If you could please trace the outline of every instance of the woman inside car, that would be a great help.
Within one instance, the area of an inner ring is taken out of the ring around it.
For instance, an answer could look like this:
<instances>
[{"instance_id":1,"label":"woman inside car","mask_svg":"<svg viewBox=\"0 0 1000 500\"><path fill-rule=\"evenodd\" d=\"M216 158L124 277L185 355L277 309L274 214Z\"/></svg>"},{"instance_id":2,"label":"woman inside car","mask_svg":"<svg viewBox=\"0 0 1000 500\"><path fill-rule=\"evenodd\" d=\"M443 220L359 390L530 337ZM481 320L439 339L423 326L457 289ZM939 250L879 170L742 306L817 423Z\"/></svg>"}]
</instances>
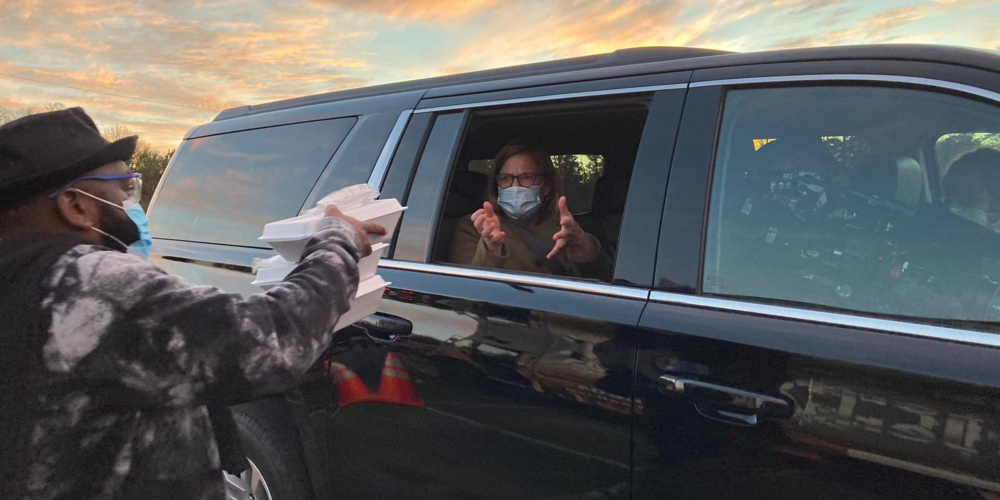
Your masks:
<instances>
[{"instance_id":1,"label":"woman inside car","mask_svg":"<svg viewBox=\"0 0 1000 500\"><path fill-rule=\"evenodd\" d=\"M487 199L481 208L459 224L453 241L451 260L456 263L479 267L564 276L604 279L610 278L612 263L596 238L582 229L569 210L549 154L542 148L520 140L516 140L503 147L492 162Z\"/></svg>"}]
</instances>

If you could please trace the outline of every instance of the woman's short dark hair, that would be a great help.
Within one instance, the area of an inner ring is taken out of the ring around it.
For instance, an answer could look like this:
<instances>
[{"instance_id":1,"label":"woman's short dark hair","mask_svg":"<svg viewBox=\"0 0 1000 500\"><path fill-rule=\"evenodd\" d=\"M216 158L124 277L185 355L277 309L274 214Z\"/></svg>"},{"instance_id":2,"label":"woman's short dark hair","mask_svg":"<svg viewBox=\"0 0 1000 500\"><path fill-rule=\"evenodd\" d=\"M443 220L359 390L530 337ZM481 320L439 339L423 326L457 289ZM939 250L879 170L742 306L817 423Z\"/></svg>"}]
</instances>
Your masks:
<instances>
[{"instance_id":1,"label":"woman's short dark hair","mask_svg":"<svg viewBox=\"0 0 1000 500\"><path fill-rule=\"evenodd\" d=\"M562 194L562 187L554 165L549 154L545 149L533 142L523 139L515 139L504 146L490 164L490 172L488 188L488 197L491 204L497 206L499 191L496 178L503 166L510 158L522 154L528 155L541 170L549 189L548 195L542 198L542 205L536 217L544 219L555 206ZM501 209L499 216L505 217Z\"/></svg>"}]
</instances>

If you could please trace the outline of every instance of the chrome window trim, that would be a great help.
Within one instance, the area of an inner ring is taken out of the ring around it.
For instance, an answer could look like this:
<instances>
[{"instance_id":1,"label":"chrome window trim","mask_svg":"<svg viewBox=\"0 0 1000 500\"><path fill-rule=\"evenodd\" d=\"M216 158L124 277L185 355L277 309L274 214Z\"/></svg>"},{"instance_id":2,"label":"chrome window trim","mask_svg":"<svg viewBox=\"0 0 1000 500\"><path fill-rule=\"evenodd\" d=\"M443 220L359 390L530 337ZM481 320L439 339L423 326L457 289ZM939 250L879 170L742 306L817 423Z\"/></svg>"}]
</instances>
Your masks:
<instances>
[{"instance_id":1,"label":"chrome window trim","mask_svg":"<svg viewBox=\"0 0 1000 500\"><path fill-rule=\"evenodd\" d=\"M650 86L622 88L558 94L508 99L452 105L420 109L415 110L414 113L427 113L485 107L525 103L570 99L600 96L660 91L686 89L688 84L674 84Z\"/></svg>"},{"instance_id":2,"label":"chrome window trim","mask_svg":"<svg viewBox=\"0 0 1000 500\"><path fill-rule=\"evenodd\" d=\"M376 161L372 172L368 181L368 185L376 189L380 189L388 168L391 159L395 151L407 123L414 110L412 109L407 109L401 112L389 134L379 156Z\"/></svg>"},{"instance_id":3,"label":"chrome window trim","mask_svg":"<svg viewBox=\"0 0 1000 500\"><path fill-rule=\"evenodd\" d=\"M649 290L597 283L583 282L540 276L523 275L493 271L479 268L466 268L435 264L420 263L386 259L382 259L379 263L380 268L409 271L491 281L503 283L532 286L598 295L648 301Z\"/></svg>"},{"instance_id":4,"label":"chrome window trim","mask_svg":"<svg viewBox=\"0 0 1000 500\"><path fill-rule=\"evenodd\" d=\"M690 83L691 88L769 83L824 81L848 81L901 83L945 89L973 95L1000 102L1000 93L962 84L929 78L874 74L814 74L812 75L794 75L763 77L755 77L713 80L694 82Z\"/></svg>"},{"instance_id":5,"label":"chrome window trim","mask_svg":"<svg viewBox=\"0 0 1000 500\"><path fill-rule=\"evenodd\" d=\"M884 82L910 84L952 90L1000 102L1000 93L962 84L929 78L874 74L807 74L764 77L754 77L701 81L688 84L674 84L601 90L489 101L434 107L414 110L413 113L426 113L515 104L589 97L693 88L768 83L826 81Z\"/></svg>"},{"instance_id":6,"label":"chrome window trim","mask_svg":"<svg viewBox=\"0 0 1000 500\"><path fill-rule=\"evenodd\" d=\"M843 313L819 311L717 298L658 291L653 291L650 295L651 302L757 315L782 319L788 319L835 326L848 327L941 340L991 347L1000 348L1000 335L996 334L894 320L866 317Z\"/></svg>"}]
</instances>

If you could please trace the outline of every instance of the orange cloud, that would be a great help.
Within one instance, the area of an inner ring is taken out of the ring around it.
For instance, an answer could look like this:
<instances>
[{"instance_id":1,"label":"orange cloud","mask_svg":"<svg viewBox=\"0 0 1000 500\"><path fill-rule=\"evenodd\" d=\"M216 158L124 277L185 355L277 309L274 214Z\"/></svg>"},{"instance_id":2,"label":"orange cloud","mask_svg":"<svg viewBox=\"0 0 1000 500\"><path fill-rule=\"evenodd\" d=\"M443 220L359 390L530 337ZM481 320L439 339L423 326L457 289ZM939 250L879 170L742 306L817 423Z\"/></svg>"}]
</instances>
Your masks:
<instances>
[{"instance_id":1,"label":"orange cloud","mask_svg":"<svg viewBox=\"0 0 1000 500\"><path fill-rule=\"evenodd\" d=\"M101 125L123 124L138 131L157 149L175 148L185 130L209 120L219 111L236 105L257 103L363 85L369 81L360 75L373 65L350 48L372 36L357 30L345 30L331 25L326 9L281 7L201 1L139 3L132 1L104 2L100 0L48 0L43 3L30 0L6 0L0 13L0 44L14 49L19 57L0 59L0 69L5 74L67 86L212 110L197 111L0 77L0 84L13 89L23 106L59 102L69 105L83 105L93 114L109 117ZM210 9L249 9L246 15L198 16Z\"/></svg>"},{"instance_id":2,"label":"orange cloud","mask_svg":"<svg viewBox=\"0 0 1000 500\"><path fill-rule=\"evenodd\" d=\"M766 48L783 48L854 43L915 42L933 43L948 35L940 31L915 33L906 31L916 23L949 10L970 10L987 6L989 0L938 0L949 4L935 2L885 9L858 21L856 13L862 4L855 0L732 0L655 2L640 0L600 0L589 2L569 0L554 0L544 3L514 2L492 10L493 21L477 30L490 35L477 38L445 58L437 73L442 74L561 58L610 52L623 48L650 46L694 46L738 51ZM753 22L754 32L722 35L727 29ZM992 46L995 30L981 36L976 46ZM780 37L780 32L792 35Z\"/></svg>"},{"instance_id":3,"label":"orange cloud","mask_svg":"<svg viewBox=\"0 0 1000 500\"><path fill-rule=\"evenodd\" d=\"M692 20L681 21L680 16L695 2L687 0L661 5L640 0L579 2L571 0L555 0L540 7L535 4L508 5L492 25L481 31L490 35L474 41L449 58L449 66L480 68L496 67L516 63L610 52L619 48L664 45L679 46L688 44L708 31L720 17L731 15L719 10L712 9ZM532 25L531 20L541 20Z\"/></svg>"}]
</instances>

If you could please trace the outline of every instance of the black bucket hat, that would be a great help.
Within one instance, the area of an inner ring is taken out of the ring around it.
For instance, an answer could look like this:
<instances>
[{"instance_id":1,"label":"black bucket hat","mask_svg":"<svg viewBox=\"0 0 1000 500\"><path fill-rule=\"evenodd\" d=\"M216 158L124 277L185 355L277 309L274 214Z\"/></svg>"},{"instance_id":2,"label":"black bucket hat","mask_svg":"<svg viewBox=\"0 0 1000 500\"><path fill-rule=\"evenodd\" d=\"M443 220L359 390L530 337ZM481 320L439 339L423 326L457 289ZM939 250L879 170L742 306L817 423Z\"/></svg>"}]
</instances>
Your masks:
<instances>
[{"instance_id":1,"label":"black bucket hat","mask_svg":"<svg viewBox=\"0 0 1000 500\"><path fill-rule=\"evenodd\" d=\"M23 203L38 195L60 187L103 165L117 161L127 161L135 153L138 137L133 136L110 142L102 137L94 121L79 107L27 116L0 126L0 209L11 208Z\"/></svg>"}]
</instances>

